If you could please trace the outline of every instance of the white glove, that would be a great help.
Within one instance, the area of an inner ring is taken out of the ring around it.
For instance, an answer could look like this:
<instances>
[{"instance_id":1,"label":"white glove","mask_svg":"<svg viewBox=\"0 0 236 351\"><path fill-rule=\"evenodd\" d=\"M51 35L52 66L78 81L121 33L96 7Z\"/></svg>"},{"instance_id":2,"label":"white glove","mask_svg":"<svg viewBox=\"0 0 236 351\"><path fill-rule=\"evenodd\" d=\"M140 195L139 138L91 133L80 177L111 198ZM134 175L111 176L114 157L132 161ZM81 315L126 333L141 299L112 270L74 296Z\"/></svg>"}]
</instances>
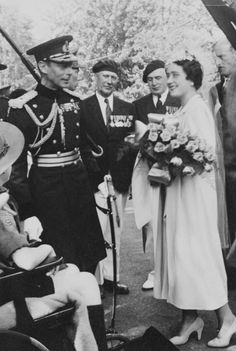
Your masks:
<instances>
[{"instance_id":1,"label":"white glove","mask_svg":"<svg viewBox=\"0 0 236 351\"><path fill-rule=\"evenodd\" d=\"M108 192L107 187L105 183L106 182L103 182L99 184L98 187L99 190L104 198L107 198L108 196Z\"/></svg>"},{"instance_id":2,"label":"white glove","mask_svg":"<svg viewBox=\"0 0 236 351\"><path fill-rule=\"evenodd\" d=\"M24 221L24 227L23 225L24 232L28 235L30 240L39 240L39 238L43 230L41 223L37 217L33 216L28 218Z\"/></svg>"}]
</instances>

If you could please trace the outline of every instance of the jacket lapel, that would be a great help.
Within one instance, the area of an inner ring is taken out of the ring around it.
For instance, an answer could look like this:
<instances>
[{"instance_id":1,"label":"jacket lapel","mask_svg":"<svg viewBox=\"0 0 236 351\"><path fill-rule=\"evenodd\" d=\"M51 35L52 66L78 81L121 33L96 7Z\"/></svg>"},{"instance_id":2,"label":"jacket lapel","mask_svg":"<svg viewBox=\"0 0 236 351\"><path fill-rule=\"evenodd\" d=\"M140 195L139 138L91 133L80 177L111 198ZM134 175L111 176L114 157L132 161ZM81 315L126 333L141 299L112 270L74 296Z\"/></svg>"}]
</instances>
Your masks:
<instances>
[{"instance_id":1,"label":"jacket lapel","mask_svg":"<svg viewBox=\"0 0 236 351\"><path fill-rule=\"evenodd\" d=\"M98 100L95 94L92 100L91 98L90 104L91 108L91 113L92 123L97 123L95 124L99 127L97 128L102 131L106 134L107 134L107 128L104 122L104 121L100 107Z\"/></svg>"}]
</instances>

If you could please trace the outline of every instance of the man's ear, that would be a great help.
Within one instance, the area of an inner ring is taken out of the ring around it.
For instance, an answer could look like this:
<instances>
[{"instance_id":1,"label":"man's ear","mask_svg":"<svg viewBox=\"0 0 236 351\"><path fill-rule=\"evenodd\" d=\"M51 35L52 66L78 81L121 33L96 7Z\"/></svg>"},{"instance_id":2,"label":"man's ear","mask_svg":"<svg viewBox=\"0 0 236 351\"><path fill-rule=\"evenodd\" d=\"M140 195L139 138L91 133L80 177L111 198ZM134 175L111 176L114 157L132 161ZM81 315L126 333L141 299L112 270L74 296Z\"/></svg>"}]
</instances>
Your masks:
<instances>
[{"instance_id":1,"label":"man's ear","mask_svg":"<svg viewBox=\"0 0 236 351\"><path fill-rule=\"evenodd\" d=\"M46 74L48 73L48 63L44 61L39 61L38 64L38 68L41 73Z\"/></svg>"}]
</instances>

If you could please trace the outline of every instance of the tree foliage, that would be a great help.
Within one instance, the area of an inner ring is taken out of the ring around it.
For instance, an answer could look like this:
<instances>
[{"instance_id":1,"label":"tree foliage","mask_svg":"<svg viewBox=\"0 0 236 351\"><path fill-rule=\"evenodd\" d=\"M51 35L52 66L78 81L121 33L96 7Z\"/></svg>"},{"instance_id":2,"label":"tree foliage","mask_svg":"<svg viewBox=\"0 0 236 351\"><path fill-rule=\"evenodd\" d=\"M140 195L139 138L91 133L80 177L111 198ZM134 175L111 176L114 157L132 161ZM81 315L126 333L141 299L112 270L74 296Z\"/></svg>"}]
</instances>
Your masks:
<instances>
[{"instance_id":1,"label":"tree foliage","mask_svg":"<svg viewBox=\"0 0 236 351\"><path fill-rule=\"evenodd\" d=\"M81 67L79 89L81 95L90 95L93 89L93 76L90 69L97 60L108 57L120 63L121 69L121 78L120 89L126 98L131 100L140 96L148 91L142 80L142 71L149 61L158 58L168 61L182 57L196 57L203 65L208 82L215 79L215 67L211 49L217 27L215 23L203 5L201 0L190 1L186 0L89 0L69 0L65 1L59 0L49 0L44 15L46 21L51 24L51 37L67 34L72 34L78 47L78 57ZM11 20L11 32L22 43L22 47L28 46L32 39L30 35L30 23L23 22L18 18L13 24ZM21 68L17 73L16 79L21 80L24 76ZM231 6L235 0L228 0Z\"/></svg>"}]
</instances>

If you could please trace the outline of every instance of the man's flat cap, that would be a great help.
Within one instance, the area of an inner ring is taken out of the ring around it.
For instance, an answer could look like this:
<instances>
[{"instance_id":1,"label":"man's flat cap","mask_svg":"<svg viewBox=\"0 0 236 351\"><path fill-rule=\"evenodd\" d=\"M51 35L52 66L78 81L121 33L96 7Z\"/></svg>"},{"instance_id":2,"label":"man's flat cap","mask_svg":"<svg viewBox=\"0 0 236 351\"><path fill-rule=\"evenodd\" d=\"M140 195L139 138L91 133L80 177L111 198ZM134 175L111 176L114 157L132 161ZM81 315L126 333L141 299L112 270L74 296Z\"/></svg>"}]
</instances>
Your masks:
<instances>
[{"instance_id":1,"label":"man's flat cap","mask_svg":"<svg viewBox=\"0 0 236 351\"><path fill-rule=\"evenodd\" d=\"M70 35L66 35L66 36L57 37L57 38L50 40L30 49L27 52L28 55L34 55L37 62L42 61L51 61L60 63L63 62L72 62L76 59L70 49L69 44L73 39L74 38Z\"/></svg>"},{"instance_id":2,"label":"man's flat cap","mask_svg":"<svg viewBox=\"0 0 236 351\"><path fill-rule=\"evenodd\" d=\"M147 82L147 78L149 74L155 70L160 68L164 68L165 67L165 63L163 61L159 60L154 60L150 62L146 67L143 73L143 80L146 84Z\"/></svg>"},{"instance_id":3,"label":"man's flat cap","mask_svg":"<svg viewBox=\"0 0 236 351\"><path fill-rule=\"evenodd\" d=\"M0 64L0 70L4 70L8 67L6 65L2 64Z\"/></svg>"},{"instance_id":4,"label":"man's flat cap","mask_svg":"<svg viewBox=\"0 0 236 351\"><path fill-rule=\"evenodd\" d=\"M100 61L99 61L94 65L92 69L93 73L97 73L103 71L110 71L116 73L118 75L119 70L119 66L118 65L115 61L111 60L102 60Z\"/></svg>"}]
</instances>

